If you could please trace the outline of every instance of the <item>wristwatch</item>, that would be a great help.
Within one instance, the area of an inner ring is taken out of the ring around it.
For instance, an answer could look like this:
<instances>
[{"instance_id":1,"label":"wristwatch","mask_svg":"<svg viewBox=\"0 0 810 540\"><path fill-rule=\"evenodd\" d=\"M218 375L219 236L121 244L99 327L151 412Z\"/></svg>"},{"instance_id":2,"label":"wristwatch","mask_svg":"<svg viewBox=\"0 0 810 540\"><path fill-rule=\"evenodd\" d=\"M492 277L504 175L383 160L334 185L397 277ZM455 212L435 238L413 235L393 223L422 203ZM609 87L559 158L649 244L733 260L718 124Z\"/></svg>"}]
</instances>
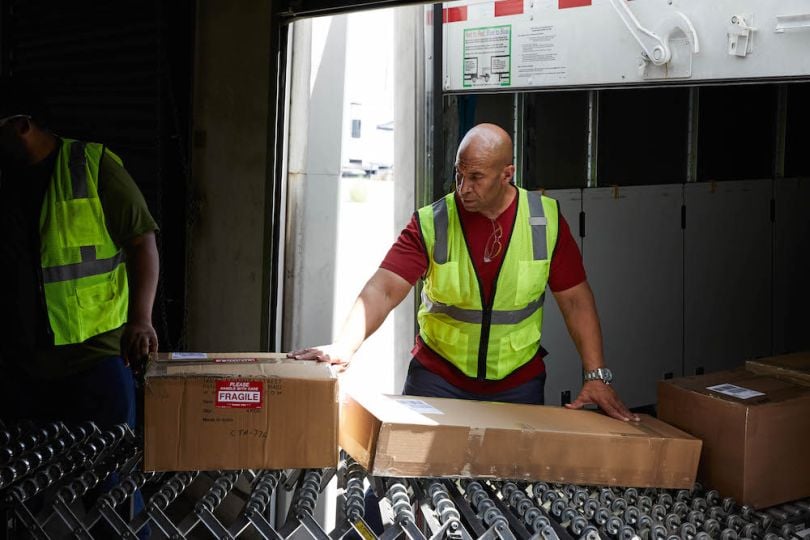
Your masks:
<instances>
[{"instance_id":1,"label":"wristwatch","mask_svg":"<svg viewBox=\"0 0 810 540\"><path fill-rule=\"evenodd\" d=\"M597 369L590 371L585 372L584 377L585 382L597 380L600 380L606 384L610 384L613 379L613 372L608 368L597 368Z\"/></svg>"}]
</instances>

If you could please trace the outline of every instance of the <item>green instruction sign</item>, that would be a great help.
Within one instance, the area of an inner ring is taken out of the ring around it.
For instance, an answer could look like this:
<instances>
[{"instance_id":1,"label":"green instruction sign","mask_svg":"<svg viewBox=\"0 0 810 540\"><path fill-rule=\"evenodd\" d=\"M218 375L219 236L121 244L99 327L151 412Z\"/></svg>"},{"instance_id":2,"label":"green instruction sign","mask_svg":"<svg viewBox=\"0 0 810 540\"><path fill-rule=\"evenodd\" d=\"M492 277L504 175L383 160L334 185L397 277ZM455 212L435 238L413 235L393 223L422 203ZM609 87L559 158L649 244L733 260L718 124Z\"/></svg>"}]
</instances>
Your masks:
<instances>
[{"instance_id":1,"label":"green instruction sign","mask_svg":"<svg viewBox=\"0 0 810 540\"><path fill-rule=\"evenodd\" d=\"M511 25L494 26L465 29L463 43L463 87L467 88L480 87L507 87L511 85L511 45L512 29Z\"/></svg>"}]
</instances>

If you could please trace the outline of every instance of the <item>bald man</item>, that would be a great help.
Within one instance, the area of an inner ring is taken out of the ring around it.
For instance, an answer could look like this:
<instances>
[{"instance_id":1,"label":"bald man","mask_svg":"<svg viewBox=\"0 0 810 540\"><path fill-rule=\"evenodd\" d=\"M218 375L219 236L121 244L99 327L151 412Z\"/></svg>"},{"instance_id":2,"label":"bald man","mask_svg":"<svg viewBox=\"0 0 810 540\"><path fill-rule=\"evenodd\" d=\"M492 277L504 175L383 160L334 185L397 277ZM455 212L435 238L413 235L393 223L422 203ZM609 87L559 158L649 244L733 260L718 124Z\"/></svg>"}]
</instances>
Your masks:
<instances>
[{"instance_id":1,"label":"bald man","mask_svg":"<svg viewBox=\"0 0 810 540\"><path fill-rule=\"evenodd\" d=\"M544 403L545 364L541 338L544 299L547 286L553 293L582 360L585 378L579 397L567 407L576 409L594 403L611 416L627 421L637 419L625 406L609 384L613 374L605 367L600 326L593 295L585 276L581 255L555 200L514 186L512 139L502 128L492 124L480 124L468 131L459 145L455 165L455 192L417 211L357 298L334 344L289 352L291 358L325 361L346 367L356 351L410 291L420 278L424 283L418 316L419 328L403 393L411 395L536 404Z\"/></svg>"}]
</instances>

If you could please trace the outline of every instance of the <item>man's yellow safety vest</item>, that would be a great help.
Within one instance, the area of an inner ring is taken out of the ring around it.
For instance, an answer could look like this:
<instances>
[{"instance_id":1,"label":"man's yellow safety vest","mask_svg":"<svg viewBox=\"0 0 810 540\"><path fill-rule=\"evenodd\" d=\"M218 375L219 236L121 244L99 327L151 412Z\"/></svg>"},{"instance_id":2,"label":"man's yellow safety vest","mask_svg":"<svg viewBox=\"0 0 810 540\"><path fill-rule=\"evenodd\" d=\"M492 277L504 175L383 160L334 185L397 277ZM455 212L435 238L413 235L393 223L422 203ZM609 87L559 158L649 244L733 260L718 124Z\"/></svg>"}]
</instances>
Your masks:
<instances>
[{"instance_id":1,"label":"man's yellow safety vest","mask_svg":"<svg viewBox=\"0 0 810 540\"><path fill-rule=\"evenodd\" d=\"M128 283L123 253L110 237L106 227L104 214L98 193L98 175L101 158L105 151L103 145L62 139L54 170L43 203L40 216L41 262L43 288L48 317L56 345L80 343L91 337L116 328L126 322L128 306ZM108 150L107 154L120 163L120 158Z\"/></svg>"},{"instance_id":2,"label":"man's yellow safety vest","mask_svg":"<svg viewBox=\"0 0 810 540\"><path fill-rule=\"evenodd\" d=\"M543 305L551 258L558 235L558 204L553 199L518 188L517 212L514 225L492 293L493 297L490 303L485 302L460 221L454 194L449 194L432 205L419 209L417 214L423 239L429 259L418 316L421 337L428 346L468 376L482 380L500 380L531 360L539 350L543 315Z\"/></svg>"}]
</instances>

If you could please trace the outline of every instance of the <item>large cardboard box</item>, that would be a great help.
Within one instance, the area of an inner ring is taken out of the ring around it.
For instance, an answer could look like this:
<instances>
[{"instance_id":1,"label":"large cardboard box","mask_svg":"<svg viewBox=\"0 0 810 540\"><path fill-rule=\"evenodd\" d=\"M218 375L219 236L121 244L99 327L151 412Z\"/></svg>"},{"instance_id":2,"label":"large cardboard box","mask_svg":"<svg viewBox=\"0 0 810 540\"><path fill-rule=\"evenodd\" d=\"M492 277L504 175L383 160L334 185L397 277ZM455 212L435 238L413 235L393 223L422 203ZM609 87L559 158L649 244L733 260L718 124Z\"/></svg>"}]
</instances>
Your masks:
<instances>
[{"instance_id":1,"label":"large cardboard box","mask_svg":"<svg viewBox=\"0 0 810 540\"><path fill-rule=\"evenodd\" d=\"M810 460L807 455L810 444L810 389L785 380L754 374L741 368L736 370L661 381L658 388L658 418L704 440L698 478L704 485L716 489L723 495L732 497L741 504L762 508L810 495Z\"/></svg>"},{"instance_id":2,"label":"large cardboard box","mask_svg":"<svg viewBox=\"0 0 810 540\"><path fill-rule=\"evenodd\" d=\"M746 368L755 373L789 379L800 384L810 385L810 351L803 352L751 360L746 362Z\"/></svg>"},{"instance_id":3,"label":"large cardboard box","mask_svg":"<svg viewBox=\"0 0 810 540\"><path fill-rule=\"evenodd\" d=\"M487 477L598 485L679 488L691 488L694 482L701 446L700 441L647 415L638 423L622 422L592 411L576 411L563 408L448 399L355 393L344 397L341 404L340 446L374 475L408 477Z\"/></svg>"},{"instance_id":4,"label":"large cardboard box","mask_svg":"<svg viewBox=\"0 0 810 540\"><path fill-rule=\"evenodd\" d=\"M153 356L145 375L145 447L144 466L146 470L190 470L333 467L337 462L338 393L336 376L330 365L284 359L280 353L170 353Z\"/></svg>"}]
</instances>

